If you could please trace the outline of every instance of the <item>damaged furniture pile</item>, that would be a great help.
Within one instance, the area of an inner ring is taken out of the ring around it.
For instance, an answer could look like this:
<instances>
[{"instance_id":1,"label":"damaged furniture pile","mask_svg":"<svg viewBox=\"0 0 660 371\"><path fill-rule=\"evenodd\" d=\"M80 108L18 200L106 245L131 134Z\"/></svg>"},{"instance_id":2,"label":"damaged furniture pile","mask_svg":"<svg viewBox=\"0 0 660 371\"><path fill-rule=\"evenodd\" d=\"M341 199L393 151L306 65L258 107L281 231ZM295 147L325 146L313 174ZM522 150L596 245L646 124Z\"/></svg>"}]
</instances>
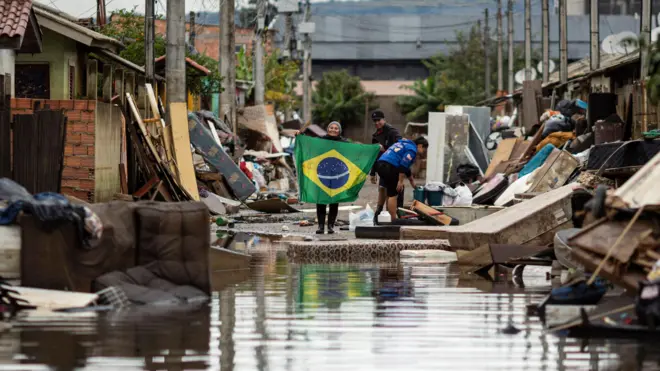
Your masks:
<instances>
[{"instance_id":1,"label":"damaged furniture pile","mask_svg":"<svg viewBox=\"0 0 660 371\"><path fill-rule=\"evenodd\" d=\"M5 264L2 270L3 288L15 290L12 297L26 299L22 291L28 291L37 302L51 296L59 298L49 300L60 304L50 308L62 311L73 310L79 301L66 302L82 293L92 294L86 309L93 311L115 309L132 305L159 305L194 306L208 301L211 289L210 278L210 234L208 208L202 202L179 202L175 203L143 201L137 202L115 201L90 205L71 201L58 194L44 193L32 195L10 179L0 179L0 198L3 203L0 214L2 221L0 229ZM27 303L17 302L18 309L35 304L27 299ZM9 283L19 283L21 287L13 288Z\"/></svg>"},{"instance_id":2,"label":"damaged furniture pile","mask_svg":"<svg viewBox=\"0 0 660 371\"><path fill-rule=\"evenodd\" d=\"M126 94L128 123L127 130L133 150L128 152L134 157L138 166L130 171L127 166L128 176L122 179L122 193L129 193L128 188L137 189L129 194L135 199L148 198L152 200L171 201L199 200L205 203L213 214L220 215L236 213L240 205L248 199L254 200L276 197L296 198L295 174L286 158L290 156L283 148L275 115L264 106L246 107L238 111L237 128L233 129L209 111L187 112L185 105L171 104L170 112L166 113L160 101L154 94L152 87L147 83L146 87L149 104L148 118L142 117L130 93ZM167 113L173 122L186 121L187 125L166 125L164 118Z\"/></svg>"}]
</instances>

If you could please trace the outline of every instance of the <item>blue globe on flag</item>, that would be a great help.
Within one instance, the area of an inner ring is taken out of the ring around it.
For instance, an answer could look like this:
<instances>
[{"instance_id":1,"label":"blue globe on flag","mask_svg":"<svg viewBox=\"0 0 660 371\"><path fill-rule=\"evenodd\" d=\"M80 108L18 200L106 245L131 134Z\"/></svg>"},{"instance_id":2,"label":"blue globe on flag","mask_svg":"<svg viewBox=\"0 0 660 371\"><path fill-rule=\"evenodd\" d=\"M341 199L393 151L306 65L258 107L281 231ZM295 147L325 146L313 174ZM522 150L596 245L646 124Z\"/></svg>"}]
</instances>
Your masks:
<instances>
[{"instance_id":1,"label":"blue globe on flag","mask_svg":"<svg viewBox=\"0 0 660 371\"><path fill-rule=\"evenodd\" d=\"M331 189L337 189L343 187L348 182L350 175L349 167L341 160L335 157L327 157L318 163L317 172L317 176L322 184Z\"/></svg>"}]
</instances>

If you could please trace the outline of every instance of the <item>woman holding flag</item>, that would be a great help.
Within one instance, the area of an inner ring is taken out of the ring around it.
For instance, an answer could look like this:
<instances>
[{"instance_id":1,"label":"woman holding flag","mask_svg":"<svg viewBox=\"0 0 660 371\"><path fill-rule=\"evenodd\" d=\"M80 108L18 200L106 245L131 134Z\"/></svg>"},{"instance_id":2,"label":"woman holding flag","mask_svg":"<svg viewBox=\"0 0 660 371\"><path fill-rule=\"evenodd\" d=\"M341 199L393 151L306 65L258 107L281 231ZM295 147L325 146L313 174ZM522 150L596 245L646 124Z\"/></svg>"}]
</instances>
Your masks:
<instances>
[{"instance_id":1,"label":"woman holding flag","mask_svg":"<svg viewBox=\"0 0 660 371\"><path fill-rule=\"evenodd\" d=\"M340 123L336 121L334 121L327 125L327 134L321 138L334 141L347 142L345 138L341 136L342 130ZM338 202L327 205L329 209L327 226L328 228L328 234L334 234L334 227L338 214ZM325 230L324 231L326 217L326 204L316 204L317 214L317 218L319 227L316 233L319 234L324 234Z\"/></svg>"},{"instance_id":2,"label":"woman holding flag","mask_svg":"<svg viewBox=\"0 0 660 371\"><path fill-rule=\"evenodd\" d=\"M315 203L317 207L317 215L319 227L316 233L321 234L325 233L326 212L329 207L327 225L329 234L335 233L334 228L338 213L338 203L353 202L358 198L359 192L366 180L367 176L379 153L379 146L374 144L368 145L351 143L341 136L342 128L339 122L334 121L327 125L327 134L321 138L315 138L303 135L297 137L295 147L295 159L298 175L299 197L302 202Z\"/></svg>"},{"instance_id":3,"label":"woman holding flag","mask_svg":"<svg viewBox=\"0 0 660 371\"><path fill-rule=\"evenodd\" d=\"M329 208L328 219L328 234L334 234L334 227L338 214L338 203L324 204L316 204L317 218L319 227L316 234L325 234L326 209ZM327 125L327 134L321 138L333 141L348 142L345 138L341 136L342 130L341 123L334 121ZM299 132L295 134L301 134Z\"/></svg>"}]
</instances>

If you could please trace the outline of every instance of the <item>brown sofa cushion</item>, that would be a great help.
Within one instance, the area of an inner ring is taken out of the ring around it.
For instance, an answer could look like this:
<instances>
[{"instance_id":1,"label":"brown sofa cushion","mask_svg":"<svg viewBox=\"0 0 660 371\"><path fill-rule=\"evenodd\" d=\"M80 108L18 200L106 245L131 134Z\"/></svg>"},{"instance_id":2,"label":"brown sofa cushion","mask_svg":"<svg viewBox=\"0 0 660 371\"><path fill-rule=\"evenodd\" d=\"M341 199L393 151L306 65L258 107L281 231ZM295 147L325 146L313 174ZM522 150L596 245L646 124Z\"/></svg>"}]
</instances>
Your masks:
<instances>
[{"instance_id":1,"label":"brown sofa cushion","mask_svg":"<svg viewBox=\"0 0 660 371\"><path fill-rule=\"evenodd\" d=\"M156 202L142 202L137 210L137 242L139 246L137 264L145 267L159 277L167 280L177 285L191 285L197 287L206 293L210 293L209 255L210 251L210 225L208 208L200 202L160 203Z\"/></svg>"}]
</instances>

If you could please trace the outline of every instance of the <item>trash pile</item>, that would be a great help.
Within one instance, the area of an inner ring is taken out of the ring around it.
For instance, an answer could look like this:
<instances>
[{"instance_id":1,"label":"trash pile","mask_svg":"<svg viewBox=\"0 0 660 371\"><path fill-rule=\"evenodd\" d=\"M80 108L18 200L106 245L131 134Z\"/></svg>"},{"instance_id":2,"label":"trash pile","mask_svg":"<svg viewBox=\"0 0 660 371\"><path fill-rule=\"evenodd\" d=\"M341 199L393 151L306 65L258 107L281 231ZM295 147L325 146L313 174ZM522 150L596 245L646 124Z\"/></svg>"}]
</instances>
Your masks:
<instances>
[{"instance_id":1,"label":"trash pile","mask_svg":"<svg viewBox=\"0 0 660 371\"><path fill-rule=\"evenodd\" d=\"M231 127L209 111L190 112L173 104L170 108L172 120L187 120L189 143L185 140L187 136L174 133L172 125L166 126L164 121L165 111L162 104L153 94L153 89L147 84L151 107L150 114L153 118L142 118L131 95L127 94L130 124L126 125L137 154L136 158L138 173L136 182L144 184L139 189L123 199L144 199L167 201L182 201L198 199L206 204L214 215L235 214L242 203L273 198L297 201L297 184L295 172L292 168L291 155L295 130L281 128L270 106L252 106L238 109L236 128ZM128 194L128 187L123 187L122 193Z\"/></svg>"}]
</instances>

